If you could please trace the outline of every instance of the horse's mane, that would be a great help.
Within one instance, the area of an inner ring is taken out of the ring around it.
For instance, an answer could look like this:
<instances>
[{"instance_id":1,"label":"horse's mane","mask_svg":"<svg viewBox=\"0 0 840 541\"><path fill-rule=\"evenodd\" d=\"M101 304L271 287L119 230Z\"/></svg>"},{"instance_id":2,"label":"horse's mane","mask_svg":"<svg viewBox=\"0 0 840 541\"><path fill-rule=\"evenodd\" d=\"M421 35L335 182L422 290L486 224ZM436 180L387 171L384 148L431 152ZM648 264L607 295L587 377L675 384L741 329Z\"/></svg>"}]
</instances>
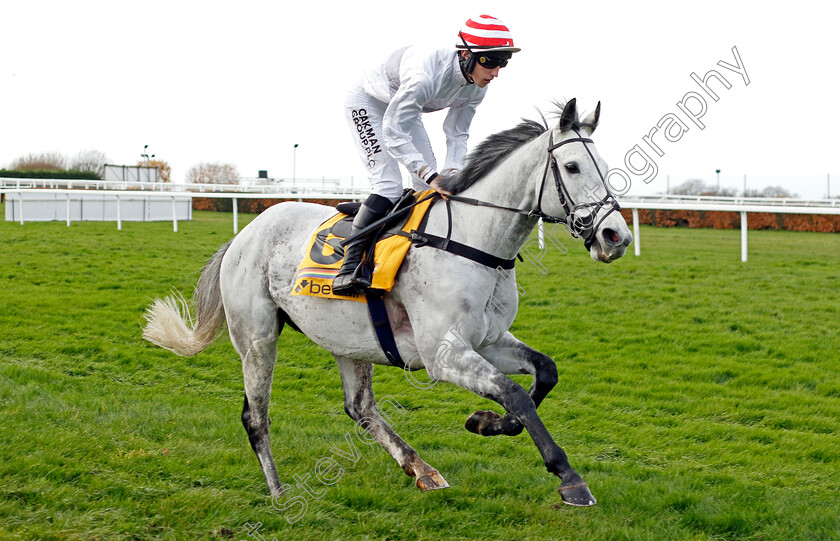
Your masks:
<instances>
[{"instance_id":1,"label":"horse's mane","mask_svg":"<svg viewBox=\"0 0 840 541\"><path fill-rule=\"evenodd\" d=\"M454 175L445 179L440 184L441 188L455 194L464 191L485 176L501 161L522 145L536 138L547 131L547 123L543 115L541 123L533 120L523 119L517 126L489 136L468 154L464 168ZM560 115L566 103L559 101L553 101L558 110L552 114Z\"/></svg>"}]
</instances>

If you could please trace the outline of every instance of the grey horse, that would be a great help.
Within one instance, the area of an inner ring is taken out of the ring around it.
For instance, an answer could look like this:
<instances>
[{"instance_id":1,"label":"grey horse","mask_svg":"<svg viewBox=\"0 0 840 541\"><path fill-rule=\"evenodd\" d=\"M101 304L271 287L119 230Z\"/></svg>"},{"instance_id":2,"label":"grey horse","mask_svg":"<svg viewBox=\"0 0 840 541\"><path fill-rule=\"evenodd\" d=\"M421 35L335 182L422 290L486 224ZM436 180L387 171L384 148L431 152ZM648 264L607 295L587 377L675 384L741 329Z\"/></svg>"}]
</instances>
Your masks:
<instances>
[{"instance_id":1,"label":"grey horse","mask_svg":"<svg viewBox=\"0 0 840 541\"><path fill-rule=\"evenodd\" d=\"M400 465L422 491L448 487L448 482L391 428L378 411L372 388L373 364L392 365L378 343L365 303L291 295L299 262L312 232L336 211L331 207L287 201L269 208L216 253L205 266L194 293L196 317L193 325L185 299L180 294L156 300L146 313L145 339L181 355L196 355L215 339L226 322L233 346L242 359L245 397L242 420L272 496L284 493L269 447L269 402L279 334L287 323L333 355L339 367L348 416L363 427ZM412 248L404 259L395 287L383 297L399 353L411 368L425 368L430 379L454 384L500 404L507 414L503 415L479 410L466 421L466 429L481 435L519 435L524 427L541 454L548 471L561 479L559 491L565 504L580 506L593 505L596 500L539 418L537 408L557 382L557 369L552 359L519 341L509 331L518 310L518 296L514 271L490 266L429 246ZM514 259L540 219L565 223L573 234L581 236L593 260L608 263L622 257L633 238L604 179L607 167L589 138L599 122L600 107L579 121L575 100L567 102L553 127L530 121L490 137L476 148L464 169L443 187L452 193L449 216L445 203L432 206L425 231L442 236L449 230L452 240L505 261ZM535 378L528 392L506 375L529 374Z\"/></svg>"}]
</instances>

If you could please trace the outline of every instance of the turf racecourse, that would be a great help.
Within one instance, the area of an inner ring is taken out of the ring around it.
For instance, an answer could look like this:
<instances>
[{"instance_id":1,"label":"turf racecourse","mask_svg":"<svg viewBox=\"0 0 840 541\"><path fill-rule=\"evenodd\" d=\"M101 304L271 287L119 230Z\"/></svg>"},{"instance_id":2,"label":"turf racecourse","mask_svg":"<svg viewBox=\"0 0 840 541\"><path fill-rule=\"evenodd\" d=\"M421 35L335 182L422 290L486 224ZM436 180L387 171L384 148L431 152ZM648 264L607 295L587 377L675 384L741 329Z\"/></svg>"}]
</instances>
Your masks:
<instances>
[{"instance_id":1,"label":"turf racecourse","mask_svg":"<svg viewBox=\"0 0 840 541\"><path fill-rule=\"evenodd\" d=\"M740 263L739 231L642 228L642 258L631 254L611 265L595 264L576 242L563 238L568 254L551 246L544 258L545 275L529 262L517 263L517 280L525 292L513 332L557 361L561 381L539 410L545 423L598 498L598 506L584 509L565 507L528 436L484 438L468 433L462 425L472 411L498 407L451 385L413 386L398 369L376 368L375 391L394 400L386 407L396 430L448 479L452 488L423 494L380 447L365 445L344 413L338 372L330 356L293 331L283 332L271 406L273 449L282 480L307 479L312 495L293 485L289 494L307 502L282 512L272 506L240 420L242 389L240 365L226 337L195 358L181 358L141 341L142 312L151 300L176 288L189 294L206 259L231 236L231 214L196 212L194 222L181 222L175 234L170 223L124 223L120 232L113 223L0 223L0 539L252 539L245 526L261 523L259 534L270 539L809 539L837 539L840 531L840 373L840 235L751 230L749 263ZM351 453L350 441L356 448L354 460L330 452L335 447ZM324 457L334 457L337 466L325 473Z\"/></svg>"}]
</instances>

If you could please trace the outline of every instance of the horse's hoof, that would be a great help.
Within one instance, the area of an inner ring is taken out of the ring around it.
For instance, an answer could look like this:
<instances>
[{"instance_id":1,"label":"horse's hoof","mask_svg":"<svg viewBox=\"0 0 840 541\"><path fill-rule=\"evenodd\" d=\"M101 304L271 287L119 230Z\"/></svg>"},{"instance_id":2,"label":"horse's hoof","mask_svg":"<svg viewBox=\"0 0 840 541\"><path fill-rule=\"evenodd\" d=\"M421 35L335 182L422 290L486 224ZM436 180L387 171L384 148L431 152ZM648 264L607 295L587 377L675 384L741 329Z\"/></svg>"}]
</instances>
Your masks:
<instances>
[{"instance_id":1,"label":"horse's hoof","mask_svg":"<svg viewBox=\"0 0 840 541\"><path fill-rule=\"evenodd\" d=\"M465 428L470 432L481 435L488 435L486 428L495 423L499 423L502 419L500 415L492 411L484 411L477 411L468 418L465 424Z\"/></svg>"},{"instance_id":2,"label":"horse's hoof","mask_svg":"<svg viewBox=\"0 0 840 541\"><path fill-rule=\"evenodd\" d=\"M428 475L424 475L417 479L416 486L422 491L435 490L439 489L450 488L448 483L438 472L434 472Z\"/></svg>"},{"instance_id":3,"label":"horse's hoof","mask_svg":"<svg viewBox=\"0 0 840 541\"><path fill-rule=\"evenodd\" d=\"M595 505L597 502L585 483L580 483L573 485L563 485L558 488L558 492L561 496L563 502L568 505L584 507Z\"/></svg>"}]
</instances>

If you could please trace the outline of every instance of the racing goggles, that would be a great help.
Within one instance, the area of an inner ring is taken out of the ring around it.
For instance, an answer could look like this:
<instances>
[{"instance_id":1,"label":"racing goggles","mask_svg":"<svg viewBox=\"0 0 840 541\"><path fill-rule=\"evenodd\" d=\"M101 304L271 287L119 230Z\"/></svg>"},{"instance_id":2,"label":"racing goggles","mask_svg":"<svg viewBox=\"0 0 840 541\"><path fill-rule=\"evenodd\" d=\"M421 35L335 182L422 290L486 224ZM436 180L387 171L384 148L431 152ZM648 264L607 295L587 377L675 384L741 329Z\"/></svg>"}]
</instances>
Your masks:
<instances>
[{"instance_id":1,"label":"racing goggles","mask_svg":"<svg viewBox=\"0 0 840 541\"><path fill-rule=\"evenodd\" d=\"M487 69L494 69L498 67L502 68L506 66L513 53L503 51L498 52L475 52L475 57L478 64Z\"/></svg>"}]
</instances>

